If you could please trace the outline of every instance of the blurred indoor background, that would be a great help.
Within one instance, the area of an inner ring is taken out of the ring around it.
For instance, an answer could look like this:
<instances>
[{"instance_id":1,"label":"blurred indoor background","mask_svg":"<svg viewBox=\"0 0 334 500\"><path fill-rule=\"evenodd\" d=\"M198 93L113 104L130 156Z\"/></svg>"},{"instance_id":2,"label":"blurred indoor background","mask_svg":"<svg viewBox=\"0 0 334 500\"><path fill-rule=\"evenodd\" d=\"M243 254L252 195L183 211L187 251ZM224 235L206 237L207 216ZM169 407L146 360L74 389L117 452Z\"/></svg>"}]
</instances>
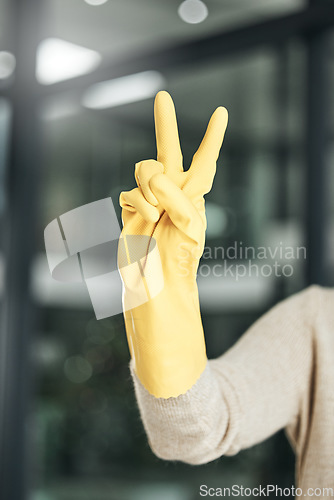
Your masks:
<instances>
[{"instance_id":1,"label":"blurred indoor background","mask_svg":"<svg viewBox=\"0 0 334 500\"><path fill-rule=\"evenodd\" d=\"M185 0L107 0L0 0L0 197L1 231L0 288L1 292L0 373L0 499L7 500L197 500L201 483L216 486L275 484L284 488L294 484L294 457L283 432L241 454L196 467L159 460L150 451L137 408L128 367L129 355L121 314L97 322L84 284L58 283L51 278L45 254L43 232L47 223L73 208L111 196L117 210L119 192L134 187L134 162L156 156L152 104L156 92L164 88L172 94L177 111L186 169L215 107L223 104L229 111L229 124L212 192L206 197L208 217L207 248L238 245L285 249L306 246L307 258L281 255L275 258L280 266L290 265L294 272L289 276L219 276L209 272L221 257L206 259L198 279L209 358L219 356L262 314L277 301L313 283L331 286L334 280L334 222L333 99L331 91L334 74L334 8L333 1L275 0ZM225 259L234 268L243 259Z\"/></svg>"}]
</instances>

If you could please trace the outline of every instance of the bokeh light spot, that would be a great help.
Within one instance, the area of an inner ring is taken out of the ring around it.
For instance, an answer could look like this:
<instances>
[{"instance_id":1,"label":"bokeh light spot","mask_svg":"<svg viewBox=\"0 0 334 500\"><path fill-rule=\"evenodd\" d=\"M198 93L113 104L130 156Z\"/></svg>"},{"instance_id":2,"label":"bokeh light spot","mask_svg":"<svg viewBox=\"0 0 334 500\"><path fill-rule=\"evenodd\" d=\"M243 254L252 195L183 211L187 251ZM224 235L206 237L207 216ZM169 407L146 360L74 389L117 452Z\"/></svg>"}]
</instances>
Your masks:
<instances>
[{"instance_id":1,"label":"bokeh light spot","mask_svg":"<svg viewBox=\"0 0 334 500\"><path fill-rule=\"evenodd\" d=\"M86 359L79 355L67 358L64 364L64 372L66 376L71 382L78 383L82 383L88 380L92 376L93 370L91 365Z\"/></svg>"}]
</instances>

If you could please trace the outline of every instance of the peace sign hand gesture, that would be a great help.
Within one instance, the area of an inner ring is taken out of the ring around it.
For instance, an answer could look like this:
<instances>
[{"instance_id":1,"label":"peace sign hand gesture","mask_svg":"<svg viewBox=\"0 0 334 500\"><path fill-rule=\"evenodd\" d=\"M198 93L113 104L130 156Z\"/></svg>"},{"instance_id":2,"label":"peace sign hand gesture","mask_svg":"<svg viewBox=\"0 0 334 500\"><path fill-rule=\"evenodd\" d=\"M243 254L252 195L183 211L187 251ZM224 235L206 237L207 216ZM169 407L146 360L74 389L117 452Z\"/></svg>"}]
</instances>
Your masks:
<instances>
[{"instance_id":1,"label":"peace sign hand gesture","mask_svg":"<svg viewBox=\"0 0 334 500\"><path fill-rule=\"evenodd\" d=\"M142 161L136 164L135 176L138 187L128 192L121 193L120 203L123 208L122 216L124 227L123 231L128 234L138 234L138 225L143 233L157 238L160 253L164 251L159 244L159 237L165 223L169 219L168 227L172 223L176 229L201 246L204 244L204 235L206 226L203 196L211 190L216 168L216 163L222 143L227 123L227 110L222 107L217 108L210 120L203 140L194 156L189 171L183 171L183 164L174 105L171 97L167 92L161 91L156 96L154 109L157 151L157 161L153 160ZM176 241L168 241L169 252L173 243L174 249Z\"/></svg>"},{"instance_id":2,"label":"peace sign hand gesture","mask_svg":"<svg viewBox=\"0 0 334 500\"><path fill-rule=\"evenodd\" d=\"M188 170L184 172L174 105L169 93L162 91L157 94L154 109L157 150L157 160L145 160L136 164L135 177L138 188L120 194L123 225L122 236L139 235L152 237L157 243L160 255L164 282L163 290L154 298L136 308L124 312L127 335L135 372L148 391L157 397L171 397L186 392L200 376L206 364L205 345L200 315L196 278L198 263L204 247L206 223L204 197L211 189L216 169L216 164L227 124L227 110L219 106L212 115L205 134ZM125 285L125 300L128 291Z\"/></svg>"}]
</instances>

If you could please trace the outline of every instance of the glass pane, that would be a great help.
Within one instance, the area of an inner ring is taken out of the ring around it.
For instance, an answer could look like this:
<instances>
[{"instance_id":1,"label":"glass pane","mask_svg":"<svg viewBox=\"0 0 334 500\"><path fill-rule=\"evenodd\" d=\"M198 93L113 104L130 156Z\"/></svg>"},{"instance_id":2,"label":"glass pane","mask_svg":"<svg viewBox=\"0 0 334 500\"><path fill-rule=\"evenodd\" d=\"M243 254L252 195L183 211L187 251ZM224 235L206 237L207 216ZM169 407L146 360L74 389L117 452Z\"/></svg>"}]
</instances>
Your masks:
<instances>
[{"instance_id":1,"label":"glass pane","mask_svg":"<svg viewBox=\"0 0 334 500\"><path fill-rule=\"evenodd\" d=\"M42 32L42 38L55 37L98 51L107 60L116 61L139 52L169 45L237 27L252 22L257 22L298 11L308 4L305 0L247 0L207 1L208 14L204 21L197 24L189 24L181 19L177 11L182 1L175 2L148 0L129 0L125 2L121 0L108 1L98 6L93 6L94 0L75 2L65 2L57 0L48 0L45 4L45 20Z\"/></svg>"},{"instance_id":2,"label":"glass pane","mask_svg":"<svg viewBox=\"0 0 334 500\"><path fill-rule=\"evenodd\" d=\"M216 357L231 345L257 317L279 299L303 287L304 254L296 255L296 247L303 247L303 184L305 163L303 155L304 91L304 50L302 44L296 41L280 50L264 49L236 58L180 70L173 69L162 75L175 101L186 169L200 141L211 113L219 104L228 107L230 120L212 191L207 195L208 223L206 254L202 259L198 277L209 358ZM156 459L150 450L139 417L128 369L129 354L121 314L97 322L84 284L57 283L50 278L42 241L36 262L34 289L41 313L42 322L34 350L38 376L38 392L35 402L36 451L38 458L38 481L35 498L80 499L92 496L99 499L133 499L164 496L183 500L197 498L200 484L257 485L264 482L288 486L293 480L293 464L292 453L283 437L276 437L233 458L222 458L219 462L195 468L182 464L171 464ZM43 190L40 231L53 219L74 208L110 196L117 208L119 191L134 188L133 166L137 161L156 156L153 117L153 98L101 110L84 109L67 94L52 97L41 106L44 133ZM247 246L253 252L250 257L242 253ZM224 271L225 262L233 271ZM287 248L293 249L293 256L286 252ZM260 252L266 251L265 259Z\"/></svg>"},{"instance_id":3,"label":"glass pane","mask_svg":"<svg viewBox=\"0 0 334 500\"><path fill-rule=\"evenodd\" d=\"M46 0L40 13L42 21L34 34L17 33L9 15L16 2L0 0L0 224L3 229L3 210L6 205L5 180L13 110L36 109L40 126L41 182L36 237L38 247L31 271L31 293L39 316L28 353L18 349L15 360L30 360L35 374L33 391L17 395L20 405L28 394L33 409L25 427L29 444L28 473L32 500L128 500L155 499L192 500L199 497L199 485L219 486L273 484L283 488L294 483L294 460L291 449L282 433L247 451L198 467L158 460L150 450L140 417L128 368L129 354L122 314L97 321L86 285L82 282L60 282L53 279L48 266L43 235L46 226L70 210L111 197L120 224L119 192L135 188L134 163L156 156L153 115L154 93L163 88L170 92L176 104L185 168L189 167L212 111L221 104L229 110L229 122L212 191L205 197L208 222L206 245L197 275L208 356L214 358L230 347L265 310L306 285L305 198L307 175L305 145L307 71L306 66L307 32L305 38L238 52L234 57L209 58L205 63L184 65L169 60L168 69L140 67L140 54L195 40L297 12L310 4L304 0L205 0L201 5L203 22L191 23L179 2L148 0L78 0L74 1ZM33 106L26 106L25 95L10 88L15 79L15 60L10 52L19 40L32 60L24 60L27 72L36 66L36 88L25 88ZM329 133L328 180L329 218L326 245L330 280L334 282L334 177L332 137ZM29 119L25 120L11 145L31 148L31 164L37 154L29 140ZM105 80L113 79L113 67L127 66L125 79L87 86L103 70ZM5 269L3 231L0 246L0 291L3 287ZM31 46L37 32L40 44L34 61ZM0 348L0 362L7 358L6 348ZM316 31L321 29L321 15L315 19ZM24 228L25 213L15 221ZM330 101L331 130L334 118ZM332 61L328 65L332 84ZM31 19L39 18L31 8ZM32 115L32 137L36 125ZM17 273L24 275L24 263ZM25 415L17 412L22 423Z\"/></svg>"},{"instance_id":4,"label":"glass pane","mask_svg":"<svg viewBox=\"0 0 334 500\"><path fill-rule=\"evenodd\" d=\"M7 49L8 51L8 42L11 36L10 30L9 17L9 10L10 4L8 0L0 0L0 50L4 50Z\"/></svg>"},{"instance_id":5,"label":"glass pane","mask_svg":"<svg viewBox=\"0 0 334 500\"><path fill-rule=\"evenodd\" d=\"M14 39L11 27L12 15L11 17L10 2L7 0L0 0L0 96L1 98L1 93L9 87L13 81L13 77L16 63L15 58L12 52Z\"/></svg>"}]
</instances>

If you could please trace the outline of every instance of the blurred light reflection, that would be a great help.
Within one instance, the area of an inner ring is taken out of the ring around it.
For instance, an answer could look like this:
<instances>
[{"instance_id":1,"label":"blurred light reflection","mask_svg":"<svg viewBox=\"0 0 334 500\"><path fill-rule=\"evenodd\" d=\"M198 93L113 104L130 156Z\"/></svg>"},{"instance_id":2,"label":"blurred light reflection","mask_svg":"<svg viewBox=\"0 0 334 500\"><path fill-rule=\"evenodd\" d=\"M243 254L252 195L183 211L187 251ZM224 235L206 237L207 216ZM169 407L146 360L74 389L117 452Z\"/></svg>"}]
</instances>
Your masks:
<instances>
[{"instance_id":1,"label":"blurred light reflection","mask_svg":"<svg viewBox=\"0 0 334 500\"><path fill-rule=\"evenodd\" d=\"M56 38L47 38L41 42L37 50L36 77L39 83L46 85L52 84L60 81L65 80L91 72L100 64L102 58L98 52L64 40Z\"/></svg>"},{"instance_id":2,"label":"blurred light reflection","mask_svg":"<svg viewBox=\"0 0 334 500\"><path fill-rule=\"evenodd\" d=\"M93 109L100 109L109 108L134 102L143 100L154 96L158 91L163 89L165 85L165 81L162 75L156 71L147 71L123 77L103 82L94 85L89 88L84 95L82 103L85 107Z\"/></svg>"},{"instance_id":3,"label":"blurred light reflection","mask_svg":"<svg viewBox=\"0 0 334 500\"><path fill-rule=\"evenodd\" d=\"M16 64L16 60L13 54L9 52L5 51L0 51L0 79L5 79L12 75L14 71Z\"/></svg>"},{"instance_id":4,"label":"blurred light reflection","mask_svg":"<svg viewBox=\"0 0 334 500\"><path fill-rule=\"evenodd\" d=\"M197 24L203 22L207 18L208 14L208 9L204 2L200 0L184 0L179 7L178 11L179 15L184 22L191 24Z\"/></svg>"}]
</instances>

